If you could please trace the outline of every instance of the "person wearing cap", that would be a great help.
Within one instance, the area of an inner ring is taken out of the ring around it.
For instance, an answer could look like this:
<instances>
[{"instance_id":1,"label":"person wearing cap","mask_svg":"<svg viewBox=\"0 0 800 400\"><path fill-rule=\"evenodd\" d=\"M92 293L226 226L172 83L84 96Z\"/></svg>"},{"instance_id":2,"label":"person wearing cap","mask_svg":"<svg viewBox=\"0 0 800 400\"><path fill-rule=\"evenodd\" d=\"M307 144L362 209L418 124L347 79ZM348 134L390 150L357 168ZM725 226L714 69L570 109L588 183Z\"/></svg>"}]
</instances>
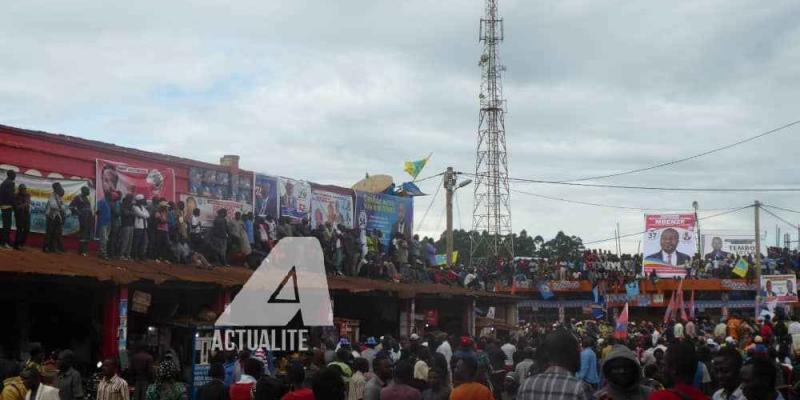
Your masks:
<instances>
[{"instance_id":1,"label":"person wearing cap","mask_svg":"<svg viewBox=\"0 0 800 400\"><path fill-rule=\"evenodd\" d=\"M367 348L363 350L360 354L362 358L366 359L368 363L368 371L373 373L373 368L372 364L376 354L375 347L377 344L376 338L371 336L367 338L366 343Z\"/></svg>"},{"instance_id":2,"label":"person wearing cap","mask_svg":"<svg viewBox=\"0 0 800 400\"><path fill-rule=\"evenodd\" d=\"M103 259L108 259L109 252L108 248L111 218L111 206L110 204L111 192L106 192L103 198L97 202L96 216L97 220L96 229L96 234L99 240L99 257Z\"/></svg>"},{"instance_id":3,"label":"person wearing cap","mask_svg":"<svg viewBox=\"0 0 800 400\"><path fill-rule=\"evenodd\" d=\"M462 336L459 341L460 348L454 353L453 358L455 360L463 358L471 358L477 360L477 355L473 347L473 343L472 339L468 336ZM456 364L456 360L451 363Z\"/></svg>"},{"instance_id":4,"label":"person wearing cap","mask_svg":"<svg viewBox=\"0 0 800 400\"><path fill-rule=\"evenodd\" d=\"M146 206L146 202L144 196L138 193L135 197L135 203L132 208L134 217L133 243L132 250L132 257L139 261L143 261L146 255L147 245L147 236L150 214Z\"/></svg>"},{"instance_id":5,"label":"person wearing cap","mask_svg":"<svg viewBox=\"0 0 800 400\"><path fill-rule=\"evenodd\" d=\"M25 184L19 184L15 199L14 217L16 228L16 233L13 247L18 250L22 250L30 231L31 209L31 197L27 189Z\"/></svg>"},{"instance_id":6,"label":"person wearing cap","mask_svg":"<svg viewBox=\"0 0 800 400\"><path fill-rule=\"evenodd\" d=\"M91 201L89 197L91 193L90 189L86 185L80 188L80 195L75 197L69 205L70 210L73 215L77 215L79 223L79 254L83 256L88 255L88 246L91 239L92 233L94 226L94 221Z\"/></svg>"}]
</instances>

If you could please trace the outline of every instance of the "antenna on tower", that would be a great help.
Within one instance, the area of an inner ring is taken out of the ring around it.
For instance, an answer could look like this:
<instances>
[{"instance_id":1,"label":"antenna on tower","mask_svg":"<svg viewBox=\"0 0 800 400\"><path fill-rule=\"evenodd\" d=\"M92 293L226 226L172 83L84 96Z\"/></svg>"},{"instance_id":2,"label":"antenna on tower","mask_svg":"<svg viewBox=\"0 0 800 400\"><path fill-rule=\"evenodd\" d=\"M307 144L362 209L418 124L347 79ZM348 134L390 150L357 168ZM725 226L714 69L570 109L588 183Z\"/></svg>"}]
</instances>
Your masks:
<instances>
[{"instance_id":1,"label":"antenna on tower","mask_svg":"<svg viewBox=\"0 0 800 400\"><path fill-rule=\"evenodd\" d=\"M479 98L480 105L474 193L474 204L471 234L471 258L474 265L478 260L473 255L485 245L489 257L513 257L513 242L509 196L507 157L504 118L506 110L506 103L502 93L502 73L506 69L499 63L498 46L504 37L503 20L497 16L497 0L486 0L485 16L480 20L479 39L483 44L483 52L478 63L482 70L482 80Z\"/></svg>"}]
</instances>

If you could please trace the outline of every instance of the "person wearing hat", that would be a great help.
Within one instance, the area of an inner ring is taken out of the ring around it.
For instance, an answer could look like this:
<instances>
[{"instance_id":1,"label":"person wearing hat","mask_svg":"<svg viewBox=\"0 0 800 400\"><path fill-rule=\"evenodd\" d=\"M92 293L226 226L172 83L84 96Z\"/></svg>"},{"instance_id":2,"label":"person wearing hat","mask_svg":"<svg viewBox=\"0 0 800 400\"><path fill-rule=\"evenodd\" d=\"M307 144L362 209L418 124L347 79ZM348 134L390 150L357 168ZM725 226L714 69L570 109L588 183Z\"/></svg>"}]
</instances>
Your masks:
<instances>
[{"instance_id":1,"label":"person wearing hat","mask_svg":"<svg viewBox=\"0 0 800 400\"><path fill-rule=\"evenodd\" d=\"M62 231L65 217L63 201L64 190L58 181L52 184L52 192L49 197L45 208L46 230L46 234L43 246L43 252L63 252Z\"/></svg>"},{"instance_id":2,"label":"person wearing hat","mask_svg":"<svg viewBox=\"0 0 800 400\"><path fill-rule=\"evenodd\" d=\"M30 230L31 210L31 198L25 184L19 184L15 199L14 217L16 226L16 233L14 245L13 247L18 250L21 250L25 243Z\"/></svg>"},{"instance_id":3,"label":"person wearing hat","mask_svg":"<svg viewBox=\"0 0 800 400\"><path fill-rule=\"evenodd\" d=\"M377 344L376 338L371 336L366 339L366 344L367 348L361 352L361 357L367 360L368 364L368 371L373 373L373 368L372 364L375 357L376 353L375 347Z\"/></svg>"},{"instance_id":4,"label":"person wearing hat","mask_svg":"<svg viewBox=\"0 0 800 400\"><path fill-rule=\"evenodd\" d=\"M88 246L92 236L92 231L94 227L94 221L91 202L90 198L91 192L87 185L80 188L80 195L75 197L70 204L69 207L72 214L78 216L79 226L79 254L83 256L88 255Z\"/></svg>"},{"instance_id":5,"label":"person wearing hat","mask_svg":"<svg viewBox=\"0 0 800 400\"><path fill-rule=\"evenodd\" d=\"M596 393L595 397L599 399L617 399L646 400L653 390L649 387L641 383L642 377L640 364L635 354L624 345L619 345L614 347L607 360L603 363L602 368L603 375L607 382L606 386Z\"/></svg>"}]
</instances>

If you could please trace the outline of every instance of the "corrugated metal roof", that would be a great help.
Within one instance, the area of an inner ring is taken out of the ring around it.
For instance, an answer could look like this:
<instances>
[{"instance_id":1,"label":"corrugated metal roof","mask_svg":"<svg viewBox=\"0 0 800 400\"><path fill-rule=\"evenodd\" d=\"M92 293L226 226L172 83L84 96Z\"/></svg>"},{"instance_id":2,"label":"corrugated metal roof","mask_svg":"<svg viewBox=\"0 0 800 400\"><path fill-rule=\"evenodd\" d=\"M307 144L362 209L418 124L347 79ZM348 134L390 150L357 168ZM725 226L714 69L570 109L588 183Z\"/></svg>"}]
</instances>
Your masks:
<instances>
[{"instance_id":1,"label":"corrugated metal roof","mask_svg":"<svg viewBox=\"0 0 800 400\"><path fill-rule=\"evenodd\" d=\"M146 262L120 261L105 261L93 255L85 257L71 252L62 254L44 253L38 249L26 248L26 251L0 250L0 273L23 274L88 278L120 284L128 284L139 281L149 281L159 284L166 282L182 282L218 285L225 287L242 286L253 272L249 269L236 267L205 269L187 265ZM410 297L421 295L492 298L513 300L517 301L519 297L499 293L471 290L466 288L426 283L409 284L352 277L328 277L329 290L355 293L377 291L397 294L401 297Z\"/></svg>"}]
</instances>

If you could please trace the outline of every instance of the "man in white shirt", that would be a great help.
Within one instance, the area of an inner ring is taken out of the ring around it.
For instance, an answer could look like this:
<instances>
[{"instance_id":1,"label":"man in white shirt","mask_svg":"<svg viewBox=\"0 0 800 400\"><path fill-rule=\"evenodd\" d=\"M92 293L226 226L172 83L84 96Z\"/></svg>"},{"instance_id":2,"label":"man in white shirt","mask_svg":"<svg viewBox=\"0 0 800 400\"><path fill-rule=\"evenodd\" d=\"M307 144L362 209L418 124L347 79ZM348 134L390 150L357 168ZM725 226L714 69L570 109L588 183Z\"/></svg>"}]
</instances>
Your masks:
<instances>
[{"instance_id":1,"label":"man in white shirt","mask_svg":"<svg viewBox=\"0 0 800 400\"><path fill-rule=\"evenodd\" d=\"M504 353L505 357L505 367L513 367L514 363L513 356L516 351L516 347L511 343L508 337L503 344L500 349Z\"/></svg>"},{"instance_id":2,"label":"man in white shirt","mask_svg":"<svg viewBox=\"0 0 800 400\"><path fill-rule=\"evenodd\" d=\"M442 354L447 361L448 368L452 360L451 359L453 354L452 349L447 339L447 335L443 335L442 339L442 343L437 347L436 352Z\"/></svg>"},{"instance_id":3,"label":"man in white shirt","mask_svg":"<svg viewBox=\"0 0 800 400\"><path fill-rule=\"evenodd\" d=\"M39 371L33 368L27 368L19 375L28 391L25 396L25 400L59 400L59 391L54 387L42 384L41 381L41 377Z\"/></svg>"}]
</instances>

